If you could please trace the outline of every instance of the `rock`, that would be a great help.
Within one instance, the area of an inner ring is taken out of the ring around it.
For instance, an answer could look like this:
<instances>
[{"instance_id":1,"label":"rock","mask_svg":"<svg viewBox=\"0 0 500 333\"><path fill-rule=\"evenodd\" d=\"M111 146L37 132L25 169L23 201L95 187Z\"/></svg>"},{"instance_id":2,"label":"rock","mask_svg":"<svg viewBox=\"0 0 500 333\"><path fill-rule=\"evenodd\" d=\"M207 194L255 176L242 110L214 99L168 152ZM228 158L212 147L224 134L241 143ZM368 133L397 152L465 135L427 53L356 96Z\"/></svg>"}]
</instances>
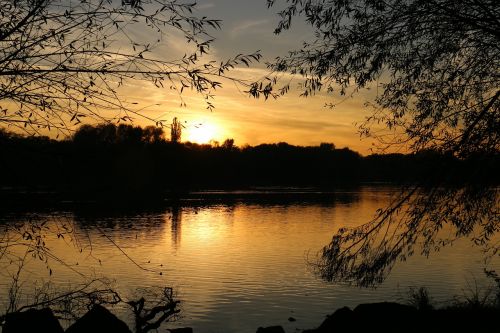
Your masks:
<instances>
[{"instance_id":1,"label":"rock","mask_svg":"<svg viewBox=\"0 0 500 333\"><path fill-rule=\"evenodd\" d=\"M304 330L303 333L322 333L352 331L354 324L354 313L349 307L344 307L339 309L332 314L328 316L318 328L314 329Z\"/></svg>"},{"instance_id":2,"label":"rock","mask_svg":"<svg viewBox=\"0 0 500 333\"><path fill-rule=\"evenodd\" d=\"M379 303L362 304L357 306L354 311L347 307L339 309L331 315L316 329L304 331L304 333L325 333L348 332L352 333L363 332L401 332L401 330L405 332L416 332L416 326L407 327L416 321L417 315L417 310L413 307L396 303L390 303L385 302Z\"/></svg>"},{"instance_id":3,"label":"rock","mask_svg":"<svg viewBox=\"0 0 500 333\"><path fill-rule=\"evenodd\" d=\"M417 309L411 306L390 302L382 302L378 303L360 304L354 310L355 317L359 321L357 326L360 330L375 329L383 330L386 332L401 332L401 330L408 332L419 332L419 321L417 320L418 314ZM386 318L386 320L381 320L382 318Z\"/></svg>"},{"instance_id":4,"label":"rock","mask_svg":"<svg viewBox=\"0 0 500 333\"><path fill-rule=\"evenodd\" d=\"M127 325L108 310L102 306L98 305L94 305L92 309L79 319L65 331L68 333L131 333L131 332Z\"/></svg>"},{"instance_id":5,"label":"rock","mask_svg":"<svg viewBox=\"0 0 500 333\"><path fill-rule=\"evenodd\" d=\"M344 308L339 309L329 316L325 320L316 331L320 332L332 332L349 331L353 327L354 317L354 313L351 309L347 307L342 307Z\"/></svg>"},{"instance_id":6,"label":"rock","mask_svg":"<svg viewBox=\"0 0 500 333\"><path fill-rule=\"evenodd\" d=\"M297 320L293 317L289 317L288 320L290 322L294 322Z\"/></svg>"},{"instance_id":7,"label":"rock","mask_svg":"<svg viewBox=\"0 0 500 333\"><path fill-rule=\"evenodd\" d=\"M27 311L7 314L2 333L29 333L33 332L56 333L64 333L64 332L59 322L50 308L45 308L40 310L31 309Z\"/></svg>"},{"instance_id":8,"label":"rock","mask_svg":"<svg viewBox=\"0 0 500 333\"><path fill-rule=\"evenodd\" d=\"M500 310L496 308L483 308L479 309L461 308L450 308L420 311L411 306L395 303L384 302L358 305L353 311L346 307L338 310L327 318L317 329L305 330L301 333L335 333L339 332L360 333L373 332L396 333L404 332L409 333L426 332L433 333L452 332L456 333L463 332L493 332L490 327L500 318Z\"/></svg>"},{"instance_id":9,"label":"rock","mask_svg":"<svg viewBox=\"0 0 500 333\"><path fill-rule=\"evenodd\" d=\"M169 332L174 333L193 333L193 329L190 327L186 327L184 328L178 328L172 329L168 329Z\"/></svg>"},{"instance_id":10,"label":"rock","mask_svg":"<svg viewBox=\"0 0 500 333\"><path fill-rule=\"evenodd\" d=\"M269 327L264 327L266 328L260 327L258 328L256 333L285 333L284 328L280 326L271 326Z\"/></svg>"}]
</instances>

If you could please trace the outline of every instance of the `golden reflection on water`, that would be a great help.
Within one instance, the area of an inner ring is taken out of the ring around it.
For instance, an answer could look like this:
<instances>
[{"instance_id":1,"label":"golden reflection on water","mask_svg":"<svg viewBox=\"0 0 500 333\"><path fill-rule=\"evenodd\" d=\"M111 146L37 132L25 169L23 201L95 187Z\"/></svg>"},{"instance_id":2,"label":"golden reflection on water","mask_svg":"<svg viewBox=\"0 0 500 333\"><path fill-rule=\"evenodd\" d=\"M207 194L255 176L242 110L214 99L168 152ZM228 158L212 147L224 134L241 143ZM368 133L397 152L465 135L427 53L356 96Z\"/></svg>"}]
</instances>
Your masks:
<instances>
[{"instance_id":1,"label":"golden reflection on water","mask_svg":"<svg viewBox=\"0 0 500 333\"><path fill-rule=\"evenodd\" d=\"M371 219L376 209L386 204L391 192L385 189L369 188L335 196L329 202L313 203L279 203L274 204L244 203L175 206L158 211L114 215L104 213L90 216L74 213L56 213L49 223L53 227L64 221L75 228L79 248L69 238L60 239L48 233L46 240L54 254L65 261L69 266L58 265L54 260L48 261L54 274L50 276L45 264L37 260L30 261L21 277L27 290L35 281L50 280L60 284L76 283L83 279L77 272L89 276L104 276L115 280L115 287L125 294L133 294L135 287L162 286L173 286L183 302L183 319L178 325L194 326L198 332L216 332L223 328L235 332L255 331L258 326L283 325L287 331L317 326L327 314L344 305L352 306L361 302L391 300L404 297L409 286L427 286L438 300L445 300L462 291L466 281L473 274L479 283L486 283L482 271L482 258L479 249L472 249L467 241L459 242L428 259L418 256L411 257L406 263L398 264L386 282L375 291L328 284L315 278L308 263L340 227L357 225ZM0 283L2 287L10 283L8 274L0 274ZM292 324L286 320L292 315L298 321Z\"/></svg>"}]
</instances>

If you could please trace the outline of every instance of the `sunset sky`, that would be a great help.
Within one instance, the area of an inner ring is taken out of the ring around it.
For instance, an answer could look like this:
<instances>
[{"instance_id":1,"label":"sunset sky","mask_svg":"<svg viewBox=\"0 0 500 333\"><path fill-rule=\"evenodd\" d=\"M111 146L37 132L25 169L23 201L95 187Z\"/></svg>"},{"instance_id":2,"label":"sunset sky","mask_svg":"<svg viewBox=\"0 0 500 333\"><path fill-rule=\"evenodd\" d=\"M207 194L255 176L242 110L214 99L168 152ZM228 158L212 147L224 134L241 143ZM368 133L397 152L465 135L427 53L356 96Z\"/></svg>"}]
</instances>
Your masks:
<instances>
[{"instance_id":1,"label":"sunset sky","mask_svg":"<svg viewBox=\"0 0 500 333\"><path fill-rule=\"evenodd\" d=\"M205 142L211 139L221 142L227 138L233 138L236 145L285 142L297 145L317 145L322 142L334 142L339 149L346 146L367 155L372 143L369 139L360 140L355 123L363 121L370 111L363 105L370 97L369 92L364 92L346 100L333 109L325 107L325 103L337 103L342 100L340 95L327 96L323 94L307 98L299 97L300 92L295 84L290 93L276 100L255 100L243 92L241 88L227 81L223 88L216 91L214 112L208 111L202 97L188 93L184 95L187 107L180 107L179 98L166 89L158 89L152 86L129 86L128 99L139 101L141 106L147 107L145 112L150 116L171 119L176 116L186 125L182 139L198 142ZM276 56L285 55L287 51L301 47L302 41L312 39L312 30L299 18L295 23L292 30L277 36L272 33L278 21L277 8L268 9L265 0L199 0L197 15L223 20L222 30L212 32L217 41L212 45L208 59L225 60L240 53L247 54L260 50L263 56L261 63L247 68L237 69L230 74L236 77L252 80L261 78L268 74L265 63L273 60ZM172 38L169 42L169 51L184 47L181 39Z\"/></svg>"}]
</instances>

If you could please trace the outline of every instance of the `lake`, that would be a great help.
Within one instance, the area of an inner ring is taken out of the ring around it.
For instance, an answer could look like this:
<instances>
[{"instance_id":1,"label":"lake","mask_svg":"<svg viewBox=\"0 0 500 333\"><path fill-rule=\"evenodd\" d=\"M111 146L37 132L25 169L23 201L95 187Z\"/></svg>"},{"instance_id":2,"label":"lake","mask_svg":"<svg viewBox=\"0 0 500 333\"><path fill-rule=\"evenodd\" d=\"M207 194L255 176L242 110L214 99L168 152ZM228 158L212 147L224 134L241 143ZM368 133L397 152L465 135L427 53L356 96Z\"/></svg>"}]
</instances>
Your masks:
<instances>
[{"instance_id":1,"label":"lake","mask_svg":"<svg viewBox=\"0 0 500 333\"><path fill-rule=\"evenodd\" d=\"M196 332L255 332L259 326L281 325L289 332L318 326L328 314L340 307L380 301L407 301L409 287L427 287L436 305L442 305L478 286L485 289L489 284L483 273L484 263L480 248L474 248L468 240L461 240L428 258L417 255L397 264L385 282L376 288L361 288L324 282L317 277L311 268L317 253L340 227L359 225L370 220L376 209L385 206L396 189L385 187L368 186L349 190L341 190L328 193L274 190L193 193L188 199L166 203L160 207L136 209L105 209L88 204L83 208L49 208L37 213L36 217L46 220L49 228L59 227L63 224L74 228L73 239L47 235L46 242L50 248L67 266L49 259L49 267L39 260L29 260L21 273L22 291L21 303L33 293L34 286L49 281L58 288L74 286L90 276L104 277L114 280L114 287L124 295L139 295L144 288L172 286L182 303L180 317L177 322L164 324L159 331L166 332L166 328L189 326ZM17 268L2 261L4 269L0 274L1 306L5 309L7 300L6 291ZM25 215L17 213L3 213L1 225L12 226L26 219ZM130 323L130 318L123 308L112 310ZM495 259L488 268L500 270L499 261ZM7 237L3 228L0 237Z\"/></svg>"}]
</instances>

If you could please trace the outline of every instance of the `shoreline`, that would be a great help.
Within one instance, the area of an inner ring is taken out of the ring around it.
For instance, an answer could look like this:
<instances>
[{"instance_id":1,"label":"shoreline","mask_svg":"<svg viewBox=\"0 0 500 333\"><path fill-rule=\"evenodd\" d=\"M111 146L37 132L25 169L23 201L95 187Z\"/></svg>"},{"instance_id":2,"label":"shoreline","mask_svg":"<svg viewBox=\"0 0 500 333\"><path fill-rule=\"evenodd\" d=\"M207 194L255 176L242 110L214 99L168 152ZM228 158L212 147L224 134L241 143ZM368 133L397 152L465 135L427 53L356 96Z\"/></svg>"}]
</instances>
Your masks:
<instances>
[{"instance_id":1,"label":"shoreline","mask_svg":"<svg viewBox=\"0 0 500 333\"><path fill-rule=\"evenodd\" d=\"M364 332L386 332L390 333L407 332L485 332L491 329L500 317L500 304L458 304L436 309L421 299L424 303L417 305L412 305L394 302L362 303L353 308L343 307L326 316L326 319L315 328L301 329L296 329L295 332L308 333ZM32 309L22 312L8 314L3 323L3 333L11 333L34 331L61 333L105 332L122 333L131 333L132 331L123 321L119 319L107 308L100 305L94 305L89 311L74 322L65 331L50 308ZM256 333L289 333L281 326L256 327ZM164 325L159 327L172 333L204 333L190 327L168 328ZM294 322L296 318L290 317L289 321ZM225 332L222 327L220 332Z\"/></svg>"}]
</instances>

